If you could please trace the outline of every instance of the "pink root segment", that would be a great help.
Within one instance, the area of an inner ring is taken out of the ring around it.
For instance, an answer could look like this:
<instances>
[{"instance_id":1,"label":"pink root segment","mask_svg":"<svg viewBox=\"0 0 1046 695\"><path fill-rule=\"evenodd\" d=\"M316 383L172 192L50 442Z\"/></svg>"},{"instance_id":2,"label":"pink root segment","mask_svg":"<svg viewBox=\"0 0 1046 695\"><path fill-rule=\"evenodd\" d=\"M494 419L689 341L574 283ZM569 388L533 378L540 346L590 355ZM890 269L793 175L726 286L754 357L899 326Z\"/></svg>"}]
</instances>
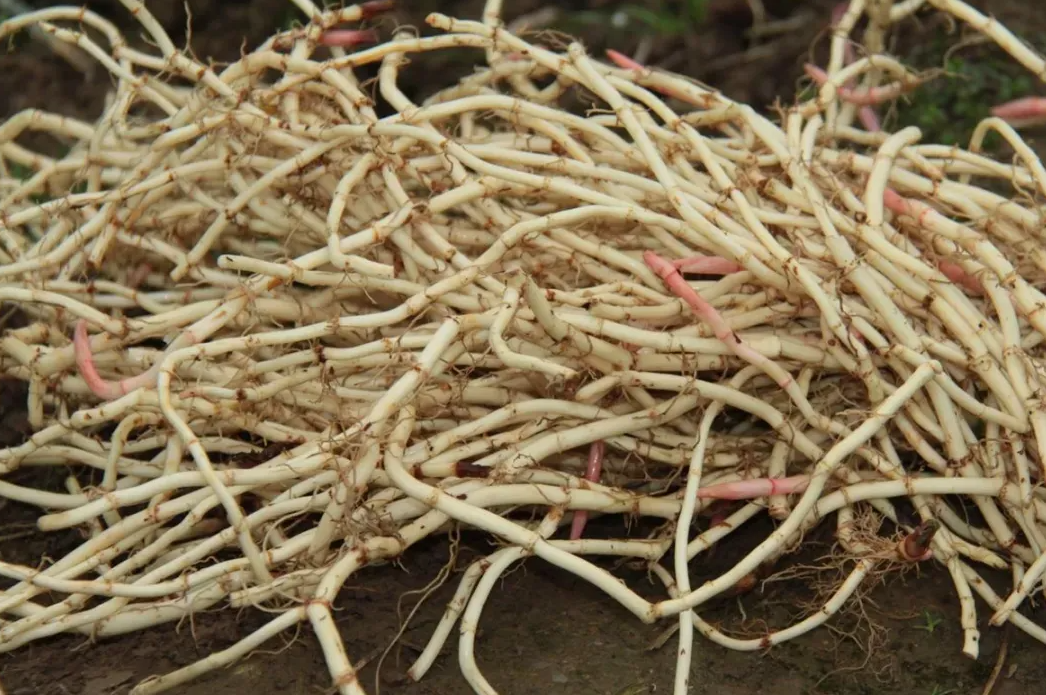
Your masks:
<instances>
[{"instance_id":1,"label":"pink root segment","mask_svg":"<svg viewBox=\"0 0 1046 695\"><path fill-rule=\"evenodd\" d=\"M709 275L726 275L743 271L744 267L732 261L720 257L696 255L688 258L672 261L672 264L677 270Z\"/></svg>"},{"instance_id":2,"label":"pink root segment","mask_svg":"<svg viewBox=\"0 0 1046 695\"><path fill-rule=\"evenodd\" d=\"M684 279L674 264L651 251L646 251L643 256L646 263L664 282L670 291L689 305L694 314L707 323L712 329L716 338L728 346L735 355L753 365L762 367L769 364L768 358L741 342L719 313L714 307L700 296Z\"/></svg>"},{"instance_id":3,"label":"pink root segment","mask_svg":"<svg viewBox=\"0 0 1046 695\"><path fill-rule=\"evenodd\" d=\"M981 295L984 291L983 284L974 276L968 273L957 264L947 261L939 261L938 266L939 270L951 281L961 286L971 293Z\"/></svg>"},{"instance_id":4,"label":"pink root segment","mask_svg":"<svg viewBox=\"0 0 1046 695\"><path fill-rule=\"evenodd\" d=\"M629 57L613 49L606 49L606 55L614 64L623 69L639 71L647 71L646 67Z\"/></svg>"},{"instance_id":5,"label":"pink root segment","mask_svg":"<svg viewBox=\"0 0 1046 695\"><path fill-rule=\"evenodd\" d=\"M877 132L881 130L881 123L875 110L872 106L866 105L859 108L857 115L862 126L869 132ZM831 27L836 28L849 8L849 2L841 2L834 7L831 16ZM850 65L855 59L855 52L852 44L848 41L844 48L844 65ZM850 80L843 86L848 89L853 89L854 81Z\"/></svg>"},{"instance_id":6,"label":"pink root segment","mask_svg":"<svg viewBox=\"0 0 1046 695\"><path fill-rule=\"evenodd\" d=\"M639 72L648 72L649 68L621 53L612 49L606 49L606 55L614 64L623 69ZM691 97L659 86L651 86L651 89L667 97L678 99L686 103L697 105L699 104Z\"/></svg>"},{"instance_id":7,"label":"pink root segment","mask_svg":"<svg viewBox=\"0 0 1046 695\"><path fill-rule=\"evenodd\" d=\"M370 30L331 30L323 33L320 37L320 44L327 46L349 48L365 44L376 43L379 38L377 32Z\"/></svg>"},{"instance_id":8,"label":"pink root segment","mask_svg":"<svg viewBox=\"0 0 1046 695\"><path fill-rule=\"evenodd\" d=\"M914 217L920 226L926 226L925 218L934 214L938 214L933 208L920 202L904 198L891 189L887 188L884 194L884 206L895 214ZM976 294L984 294L984 288L981 282L974 276L968 273L957 264L943 259L937 265L942 274L952 282L961 286L971 293Z\"/></svg>"},{"instance_id":9,"label":"pink root segment","mask_svg":"<svg viewBox=\"0 0 1046 695\"><path fill-rule=\"evenodd\" d=\"M927 205L918 201L914 201L901 196L891 189L887 188L884 193L884 203L885 207L898 215L903 215L915 218L919 225L925 227L926 223L925 218L935 213L934 209Z\"/></svg>"},{"instance_id":10,"label":"pink root segment","mask_svg":"<svg viewBox=\"0 0 1046 695\"><path fill-rule=\"evenodd\" d=\"M780 495L798 493L804 491L809 483L809 477L803 475L783 478L759 478L718 484L699 489L697 494L698 498L729 500L745 500Z\"/></svg>"},{"instance_id":11,"label":"pink root segment","mask_svg":"<svg viewBox=\"0 0 1046 695\"><path fill-rule=\"evenodd\" d=\"M884 204L886 208L899 215L910 215L910 207L907 200L890 188L886 188L884 194Z\"/></svg>"},{"instance_id":12,"label":"pink root segment","mask_svg":"<svg viewBox=\"0 0 1046 695\"><path fill-rule=\"evenodd\" d=\"M877 132L881 130L881 125L878 117L874 109L868 105L858 110L858 117L865 130L869 132Z\"/></svg>"},{"instance_id":13,"label":"pink root segment","mask_svg":"<svg viewBox=\"0 0 1046 695\"><path fill-rule=\"evenodd\" d=\"M149 372L114 383L107 381L100 376L94 364L85 320L80 319L74 330L74 356L80 374L92 392L100 398L107 401L117 399L138 388L149 385L154 375Z\"/></svg>"},{"instance_id":14,"label":"pink root segment","mask_svg":"<svg viewBox=\"0 0 1046 695\"><path fill-rule=\"evenodd\" d=\"M840 98L855 105L866 106L876 105L899 96L906 89L902 83L891 83L869 89L858 90L845 86L837 87ZM822 87L828 80L828 75L823 69L811 64L806 64L804 67L805 73Z\"/></svg>"},{"instance_id":15,"label":"pink root segment","mask_svg":"<svg viewBox=\"0 0 1046 695\"><path fill-rule=\"evenodd\" d=\"M1025 97L996 106L991 109L991 114L1008 122L1024 123L1031 121L1041 121L1046 120L1046 98L1040 97Z\"/></svg>"},{"instance_id":16,"label":"pink root segment","mask_svg":"<svg viewBox=\"0 0 1046 695\"><path fill-rule=\"evenodd\" d=\"M596 483L600 479L605 447L603 440L591 443L586 471L584 479ZM569 540L577 540L581 538L588 518L588 512L584 510L575 511L572 521Z\"/></svg>"},{"instance_id":17,"label":"pink root segment","mask_svg":"<svg viewBox=\"0 0 1046 695\"><path fill-rule=\"evenodd\" d=\"M858 113L858 118L865 129L870 132L878 132L882 128L878 117L874 109L869 105L864 105L859 108ZM815 80L819 85L823 85L827 78L827 74L820 68L816 66L808 64L806 67L807 74ZM847 101L853 101L852 96L854 93L848 82L846 86L839 88L840 97Z\"/></svg>"}]
</instances>

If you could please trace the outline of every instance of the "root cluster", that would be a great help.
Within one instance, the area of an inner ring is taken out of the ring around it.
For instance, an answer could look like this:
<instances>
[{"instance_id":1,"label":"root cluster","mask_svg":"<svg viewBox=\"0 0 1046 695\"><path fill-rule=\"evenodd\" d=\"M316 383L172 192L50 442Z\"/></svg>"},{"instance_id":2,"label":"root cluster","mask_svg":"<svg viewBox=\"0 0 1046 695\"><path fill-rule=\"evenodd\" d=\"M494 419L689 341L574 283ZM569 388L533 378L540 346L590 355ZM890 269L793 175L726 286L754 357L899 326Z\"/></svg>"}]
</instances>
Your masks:
<instances>
[{"instance_id":1,"label":"root cluster","mask_svg":"<svg viewBox=\"0 0 1046 695\"><path fill-rule=\"evenodd\" d=\"M325 12L296 0L312 19L218 70L177 49L139 1L126 0L155 49L132 49L111 23L85 9L55 7L0 24L0 38L32 26L87 53L113 74L115 91L95 124L31 110L0 124L0 300L25 320L0 336L0 375L26 384L31 438L0 451L0 497L41 508L40 530L82 529L87 540L65 556L33 568L0 561L0 651L67 632L102 637L148 628L212 607L278 606L271 622L230 649L136 686L137 695L166 690L243 656L299 622L311 624L339 693L364 693L330 608L345 580L431 536L464 527L498 537L504 547L465 572L454 600L410 676L421 679L461 618L457 658L475 692L493 693L474 660L476 630L486 598L505 569L533 555L578 575L645 622L680 621L676 693L686 693L694 631L723 646L754 651L798 636L828 621L884 563L936 562L947 568L960 599L965 654L978 656L977 595L998 626L1008 622L1046 643L1046 631L1019 612L1046 572L1046 252L1042 202L1046 169L1005 120L986 119L968 150L923 143L917 129L873 133L851 124L870 97L895 98L918 78L880 52L843 66L844 47L865 3L852 1L816 97L783 111L779 123L677 75L598 61L579 46L532 42L502 30L495 0L478 22L431 15L432 37L400 32L382 44L347 52L325 33L382 9L376 2ZM820 610L793 626L752 639L733 638L701 619L700 607L801 545L802 536L819 523L832 524L854 567ZM869 3L869 36L915 11L945 11L983 32L1041 77L1044 64L1002 27L954 0ZM397 86L402 71L424 70L429 54L466 48L483 66L419 104ZM690 565L762 513L777 519L776 529L728 572L692 587ZM575 513L661 518L660 533L600 540L566 532ZM592 560L603 555L644 560L666 587L662 600L647 601ZM723 522L701 531L695 518L719 496L742 500ZM49 133L70 145L57 159L17 143L29 131ZM1017 153L1011 162L985 157L979 144L994 129ZM65 490L35 485L24 468L68 470ZM1009 572L1013 585L999 594L981 577L986 568ZM853 533L855 515L875 515L880 536Z\"/></svg>"}]
</instances>

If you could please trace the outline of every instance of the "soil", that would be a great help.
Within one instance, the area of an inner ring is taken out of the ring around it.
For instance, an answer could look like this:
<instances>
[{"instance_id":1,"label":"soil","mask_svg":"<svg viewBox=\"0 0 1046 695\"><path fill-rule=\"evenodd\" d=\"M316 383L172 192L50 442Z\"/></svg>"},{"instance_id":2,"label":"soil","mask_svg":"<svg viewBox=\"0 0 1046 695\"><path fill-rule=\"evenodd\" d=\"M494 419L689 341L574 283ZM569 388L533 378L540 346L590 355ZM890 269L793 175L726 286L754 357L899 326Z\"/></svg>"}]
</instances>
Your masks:
<instances>
[{"instance_id":1,"label":"soil","mask_svg":"<svg viewBox=\"0 0 1046 695\"><path fill-rule=\"evenodd\" d=\"M963 657L958 603L948 574L934 564L903 576L896 574L868 586L859 604L820 629L772 649L743 654L697 639L692 681L693 693L828 693L936 695L982 693L1005 640L1009 647L993 694L1010 695L1035 691L1046 679L1042 646L1021 633L987 626L988 609L979 602L980 659ZM477 642L478 664L501 695L550 691L572 695L633 695L670 692L675 660L674 639L656 646L669 624L645 625L589 585L538 560L530 560L500 581L484 611ZM338 626L352 659L367 663L361 678L370 692L421 695L470 692L457 667L455 633L432 671L419 683L406 683L402 675L430 636L469 560L492 550L485 539L465 535L454 563L456 572L423 603L397 640L402 621L450 556L445 538L416 546L398 563L365 569L341 592L336 607ZM182 622L92 643L78 637L55 637L0 656L0 678L9 695L123 694L145 677L170 671L226 648L267 620L260 611L222 611L194 615ZM801 81L803 61L825 54L828 1L764 1L772 17L796 19L798 30L758 51L746 51L744 0L710 0L706 25L678 39L658 43L649 60L667 64L754 106L770 109L775 101L791 102ZM279 695L331 692L321 651L305 626L298 635L285 635L241 661L173 691L181 695L228 694ZM87 119L99 111L109 80L103 75L83 77L37 44L23 42L0 60L0 118L33 106ZM702 616L735 635L754 637L803 618L817 590L840 580L828 571L798 579L773 581L705 608ZM219 61L235 59L242 45L255 46L288 16L286 0L192 0L192 47L198 56ZM81 540L76 533L41 535L34 530L37 510L0 500L0 560L33 565L60 556ZM462 18L479 18L480 0L418 0L377 24L386 31L397 23L422 27L425 13L436 10ZM1031 39L1046 33L1046 14L1024 0L973 3ZM0 446L9 446L27 435L24 386L5 380L0 383ZM733 544L694 564L697 581L716 576L768 533L769 522L744 530ZM615 36L606 23L584 26L580 34L593 53L611 45L628 52L636 46L635 33ZM183 2L148 2L177 44L187 42ZM830 548L830 531L820 530L792 566L813 566ZM902 59L914 53L933 26L910 29L893 49ZM635 589L657 597L659 589L641 572L624 566L613 570ZM130 19L115 0L85 4L127 27ZM622 520L597 520L590 525L590 534L622 534ZM544 0L508 2L514 14L535 10ZM446 80L472 69L466 61L446 65ZM420 74L410 90L418 97L433 86ZM613 2L567 2L576 9L609 8ZM1023 612L1041 624L1046 617L1042 603ZM392 645L377 681L375 672L384 651Z\"/></svg>"}]
</instances>

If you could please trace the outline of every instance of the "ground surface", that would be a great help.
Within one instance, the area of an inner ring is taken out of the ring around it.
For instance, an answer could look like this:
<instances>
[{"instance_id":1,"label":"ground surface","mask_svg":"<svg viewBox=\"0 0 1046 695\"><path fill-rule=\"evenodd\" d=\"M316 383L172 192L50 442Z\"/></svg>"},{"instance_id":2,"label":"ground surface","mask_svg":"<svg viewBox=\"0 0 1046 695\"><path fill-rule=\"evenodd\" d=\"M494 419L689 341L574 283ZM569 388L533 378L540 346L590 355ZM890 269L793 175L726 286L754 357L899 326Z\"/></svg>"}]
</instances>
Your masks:
<instances>
[{"instance_id":1,"label":"ground surface","mask_svg":"<svg viewBox=\"0 0 1046 695\"><path fill-rule=\"evenodd\" d=\"M825 693L941 695L982 693L1006 633L987 626L984 604L978 604L983 635L979 661L962 657L957 603L947 574L930 566L918 574L890 578L864 596L862 619L852 613L809 635L766 652L736 653L698 640L693 679L694 693ZM549 692L571 695L633 695L670 692L674 659L673 639L658 649L651 646L668 625L644 625L588 585L533 560L500 582L484 613L477 645L479 666L502 695ZM190 621L89 645L81 638L61 638L31 645L0 659L0 676L10 695L118 694L151 674L166 672L229 646L266 620L264 614L246 612L197 615ZM651 55L758 107L792 99L812 46L823 56L825 2L765 2L775 17L797 17L798 32L766 49L745 52L743 2L713 0L710 24L677 42L659 42ZM363 681L374 694L376 664L402 625L396 614L407 615L423 589L448 561L447 543L433 542L414 548L401 564L363 570L341 594L336 615L351 658L368 662ZM31 43L0 59L0 118L33 106L87 118L98 111L107 82L103 75L84 78ZM182 695L249 693L263 695L329 692L329 681L320 651L306 628L297 639L275 640L265 651L176 691ZM237 56L241 42L254 46L288 15L286 0L191 0L194 48L199 56L223 61ZM406 684L401 677L427 639L456 585L457 573L427 600L384 662L379 680L380 692L419 695L469 692L458 670L454 639L422 683ZM779 627L802 618L802 602L812 597L809 580L772 582L760 590L709 607L704 617L756 637L767 623ZM1040 94L1043 87L1004 71L981 76L980 92L957 92L942 104L929 97L908 104L899 117L931 127L938 121L954 124L982 114L998 96L1025 88ZM0 507L0 559L29 564L60 555L80 540L74 534L41 536L33 531L34 510L9 503ZM993 693L1007 695L1036 691L1046 679L1043 647L1015 632L1008 636L1008 655ZM1046 15L1024 0L981 3L1032 42L1046 32ZM11 384L0 384L0 444L8 445L24 434L24 394ZM481 2L417 0L398 19L417 24L428 10L476 19ZM929 66L936 63L928 39L915 27L894 47L897 53ZM636 36L611 37L599 23L579 27L591 49L612 45L630 52ZM176 41L184 41L182 2L150 2ZM699 579L713 575L746 549L733 546L694 566ZM465 537L457 564L459 571L475 554L489 552L485 540ZM656 596L655 587L640 573L623 568L616 570L633 587ZM87 4L124 22L126 17L114 1ZM619 520L593 524L591 533L620 533ZM750 529L737 543L754 543L765 536L767 527ZM518 13L539 7L539 0L504 3ZM829 548L813 545L805 562ZM574 6L608 7L612 3L595 1ZM1046 608L1029 613L1042 624ZM469 64L448 66L449 70L468 71Z\"/></svg>"}]
</instances>

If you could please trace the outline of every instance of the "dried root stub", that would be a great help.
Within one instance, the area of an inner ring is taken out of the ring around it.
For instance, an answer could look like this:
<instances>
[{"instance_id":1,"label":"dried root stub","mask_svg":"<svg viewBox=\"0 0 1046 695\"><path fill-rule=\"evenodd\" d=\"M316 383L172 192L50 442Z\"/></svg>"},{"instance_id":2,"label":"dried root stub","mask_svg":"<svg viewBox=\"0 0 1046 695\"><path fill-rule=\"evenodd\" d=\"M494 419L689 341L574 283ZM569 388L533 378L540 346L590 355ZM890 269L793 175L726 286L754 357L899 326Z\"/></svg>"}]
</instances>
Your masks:
<instances>
[{"instance_id":1,"label":"dried root stub","mask_svg":"<svg viewBox=\"0 0 1046 695\"><path fill-rule=\"evenodd\" d=\"M85 9L53 7L5 21L0 39L34 26L91 56L113 75L115 92L94 124L31 110L0 124L0 300L26 319L0 336L0 374L26 384L30 439L0 450L0 496L39 508L41 531L79 530L87 538L67 555L28 566L0 562L0 650L10 651L63 632L103 638L180 620L195 610L263 606L272 620L226 651L137 685L137 695L162 692L235 660L300 624L310 624L339 693L365 693L330 609L345 581L431 535L461 526L499 539L502 548L466 570L454 600L409 676L422 678L461 619L457 651L464 678L477 693L495 692L475 664L475 627L500 574L533 555L593 584L643 622L679 620L676 693L686 693L694 633L734 649L758 650L816 629L849 602L869 573L921 561L946 567L960 599L965 653L977 657L979 609L1046 643L1046 632L1020 612L1046 572L1046 414L1041 407L1046 383L1046 258L1040 196L1046 192L1046 169L1000 117L984 121L967 150L922 143L915 128L892 133L852 126L869 95L892 100L917 79L880 51L847 62L844 48L866 5L854 0L839 18L817 97L789 108L778 123L697 84L618 57L616 65L587 55L580 46L548 48L500 29L500 2L489 0L481 22L430 15L431 35L374 36L362 21L386 6L372 3L323 12L301 0L309 24L274 37L219 72L178 50L140 2L123 0L151 39L152 53L131 49L111 23ZM794 551L815 525L832 521L856 563L820 611L751 641L705 623L697 611ZM690 566L764 512L779 521L774 533L716 579L691 587ZM424 71L432 53L472 48L480 69L415 104L399 88L401 70ZM1002 27L955 0L894 2L890 22L916 11L945 11L995 41L1038 76L1045 65ZM648 600L591 561L608 554L645 561L666 586L660 600ZM675 533L600 539L585 536L586 517L628 515L666 521ZM31 151L17 140L33 130L73 143L61 158ZM70 470L65 491L39 486L14 471L44 467ZM1017 156L996 162L978 151L988 129L1002 133ZM1011 571L1015 582L1000 596L980 577L984 567ZM887 536L853 538L848 521L859 513ZM699 520L721 497L740 501L715 525ZM881 47L882 16L862 40ZM579 99L599 106L580 114L563 106Z\"/></svg>"}]
</instances>

